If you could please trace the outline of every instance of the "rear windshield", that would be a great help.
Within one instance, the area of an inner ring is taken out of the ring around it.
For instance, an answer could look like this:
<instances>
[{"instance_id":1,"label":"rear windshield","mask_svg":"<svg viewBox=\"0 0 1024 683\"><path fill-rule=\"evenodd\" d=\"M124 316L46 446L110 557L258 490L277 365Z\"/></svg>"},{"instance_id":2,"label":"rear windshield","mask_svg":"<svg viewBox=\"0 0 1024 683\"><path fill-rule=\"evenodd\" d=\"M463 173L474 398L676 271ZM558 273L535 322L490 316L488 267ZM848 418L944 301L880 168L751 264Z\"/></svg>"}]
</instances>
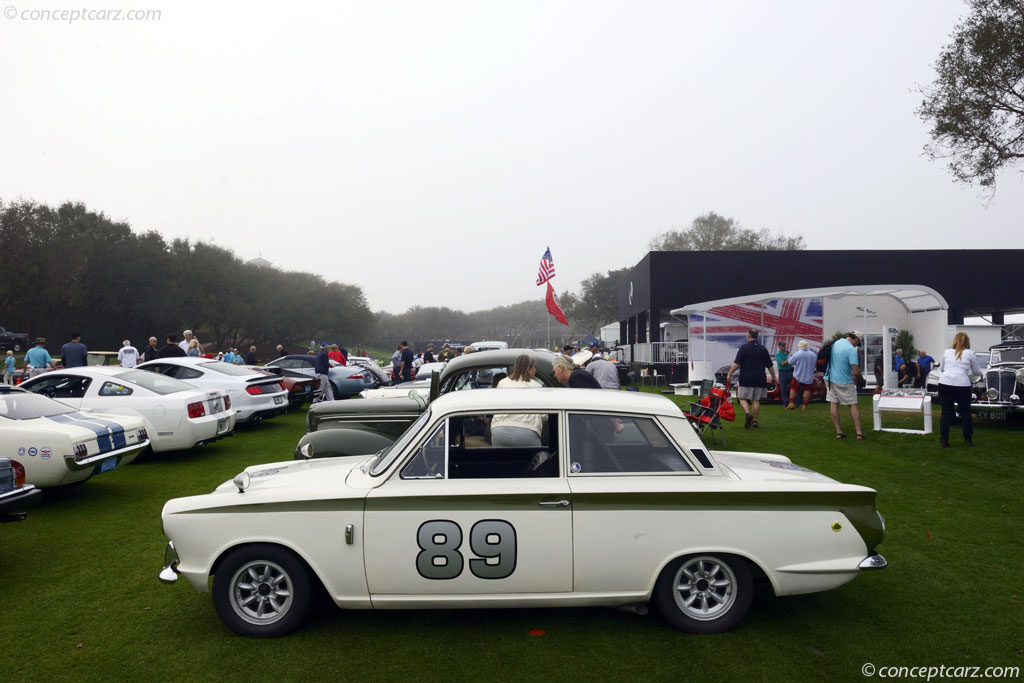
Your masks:
<instances>
[{"instance_id":1,"label":"rear windshield","mask_svg":"<svg viewBox=\"0 0 1024 683\"><path fill-rule=\"evenodd\" d=\"M133 370L115 375L116 379L123 382L132 383L159 394L165 395L183 391L194 391L195 387L172 377L148 371Z\"/></svg>"},{"instance_id":2,"label":"rear windshield","mask_svg":"<svg viewBox=\"0 0 1024 683\"><path fill-rule=\"evenodd\" d=\"M74 410L66 405L41 395L28 393L24 394L18 393L0 396L0 416L12 420L21 420L52 416L74 412Z\"/></svg>"},{"instance_id":3,"label":"rear windshield","mask_svg":"<svg viewBox=\"0 0 1024 683\"><path fill-rule=\"evenodd\" d=\"M250 376L254 374L258 374L251 369L243 366L237 366L220 361L212 361L197 364L205 370L218 372L226 375L237 376Z\"/></svg>"}]
</instances>

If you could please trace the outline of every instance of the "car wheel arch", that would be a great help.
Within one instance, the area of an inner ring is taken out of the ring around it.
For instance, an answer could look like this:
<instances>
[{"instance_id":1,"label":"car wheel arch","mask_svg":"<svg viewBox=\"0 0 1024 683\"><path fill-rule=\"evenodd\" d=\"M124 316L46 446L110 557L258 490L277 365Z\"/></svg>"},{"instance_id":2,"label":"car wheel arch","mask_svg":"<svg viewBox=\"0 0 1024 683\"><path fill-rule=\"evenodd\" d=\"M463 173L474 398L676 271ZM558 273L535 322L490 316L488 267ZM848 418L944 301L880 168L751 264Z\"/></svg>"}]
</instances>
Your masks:
<instances>
[{"instance_id":1,"label":"car wheel arch","mask_svg":"<svg viewBox=\"0 0 1024 683\"><path fill-rule=\"evenodd\" d=\"M323 582L319 574L305 555L296 548L279 540L263 540L253 539L247 541L234 543L221 549L207 573L208 581L213 579L226 557L238 550L260 546L272 546L290 554L304 566L310 579L323 589Z\"/></svg>"},{"instance_id":2,"label":"car wheel arch","mask_svg":"<svg viewBox=\"0 0 1024 683\"><path fill-rule=\"evenodd\" d=\"M748 553L735 548L690 548L683 551L678 551L667 557L657 569L651 588L652 596L655 587L670 566L680 559L697 555L722 555L732 557L745 562L751 574L756 590L763 587L770 591L773 597L776 593L777 587L769 574L764 569L761 561L753 557Z\"/></svg>"}]
</instances>

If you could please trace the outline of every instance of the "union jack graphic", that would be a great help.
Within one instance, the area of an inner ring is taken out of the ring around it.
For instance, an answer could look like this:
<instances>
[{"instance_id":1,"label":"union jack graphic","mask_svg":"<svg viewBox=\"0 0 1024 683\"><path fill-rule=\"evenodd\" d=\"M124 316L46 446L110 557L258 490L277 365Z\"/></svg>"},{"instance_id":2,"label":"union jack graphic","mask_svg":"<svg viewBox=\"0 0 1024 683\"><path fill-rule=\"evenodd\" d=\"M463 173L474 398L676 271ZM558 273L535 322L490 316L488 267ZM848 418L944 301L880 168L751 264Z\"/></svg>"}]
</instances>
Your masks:
<instances>
[{"instance_id":1,"label":"union jack graphic","mask_svg":"<svg viewBox=\"0 0 1024 683\"><path fill-rule=\"evenodd\" d=\"M550 248L547 248L540 262L539 270L536 285L539 286L547 282L555 276L555 269L551 255Z\"/></svg>"},{"instance_id":2,"label":"union jack graphic","mask_svg":"<svg viewBox=\"0 0 1024 683\"><path fill-rule=\"evenodd\" d=\"M692 344L697 337L703 337L706 328L708 339L737 348L745 342L747 330L752 328L761 330L760 342L770 349L776 348L778 342L783 341L792 350L798 340L803 339L819 347L823 338L823 306L821 298L802 298L773 300L763 304L749 303L719 307L708 311L706 317L699 314L691 314L690 319L689 336Z\"/></svg>"}]
</instances>

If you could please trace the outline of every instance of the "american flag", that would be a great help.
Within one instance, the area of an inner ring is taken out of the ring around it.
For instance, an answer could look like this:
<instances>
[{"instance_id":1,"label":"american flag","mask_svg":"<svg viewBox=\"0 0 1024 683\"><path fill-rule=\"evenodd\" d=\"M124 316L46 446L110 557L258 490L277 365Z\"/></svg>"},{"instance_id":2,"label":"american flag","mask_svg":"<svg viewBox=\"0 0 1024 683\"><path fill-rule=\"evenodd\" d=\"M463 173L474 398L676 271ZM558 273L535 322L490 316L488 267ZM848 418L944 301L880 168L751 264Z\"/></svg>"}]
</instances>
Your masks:
<instances>
[{"instance_id":1,"label":"american flag","mask_svg":"<svg viewBox=\"0 0 1024 683\"><path fill-rule=\"evenodd\" d=\"M555 269L551 255L550 248L547 248L540 262L540 263L536 285L539 286L548 281L555 276Z\"/></svg>"}]
</instances>

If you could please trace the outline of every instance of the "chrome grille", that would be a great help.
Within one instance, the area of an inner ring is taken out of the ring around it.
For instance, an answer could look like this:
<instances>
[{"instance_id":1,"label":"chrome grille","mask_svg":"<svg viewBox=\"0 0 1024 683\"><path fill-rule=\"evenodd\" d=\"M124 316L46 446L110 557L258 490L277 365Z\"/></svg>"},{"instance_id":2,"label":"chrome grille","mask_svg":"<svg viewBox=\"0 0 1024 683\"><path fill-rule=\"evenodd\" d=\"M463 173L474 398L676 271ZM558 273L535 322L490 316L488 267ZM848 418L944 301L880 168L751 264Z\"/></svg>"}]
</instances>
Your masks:
<instances>
[{"instance_id":1,"label":"chrome grille","mask_svg":"<svg viewBox=\"0 0 1024 683\"><path fill-rule=\"evenodd\" d=\"M1017 384L1015 374L1016 368L999 368L988 370L985 375L987 394L990 400L1001 402L1009 402L1011 395L1016 393L1016 388Z\"/></svg>"}]
</instances>

